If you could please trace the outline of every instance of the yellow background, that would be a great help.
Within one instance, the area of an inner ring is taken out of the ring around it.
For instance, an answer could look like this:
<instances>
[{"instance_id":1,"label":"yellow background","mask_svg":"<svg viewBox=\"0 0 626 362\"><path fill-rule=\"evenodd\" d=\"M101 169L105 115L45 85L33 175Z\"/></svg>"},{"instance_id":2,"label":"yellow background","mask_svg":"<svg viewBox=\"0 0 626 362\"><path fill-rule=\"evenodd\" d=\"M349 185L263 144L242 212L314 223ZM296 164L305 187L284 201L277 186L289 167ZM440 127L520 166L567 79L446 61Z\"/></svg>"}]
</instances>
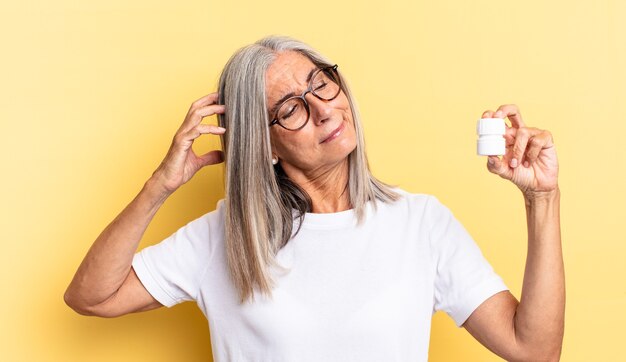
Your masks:
<instances>
[{"instance_id":1,"label":"yellow background","mask_svg":"<svg viewBox=\"0 0 626 362\"><path fill-rule=\"evenodd\" d=\"M553 132L560 163L560 187L562 191L562 232L567 284L566 327L562 361L624 361L623 343L626 320L626 238L623 233L626 198L624 99L626 95L626 1L443 1L389 0L381 2L295 1L91 1L4 1L0 9L0 71L2 250L0 257L2 296L0 303L0 361L206 361L211 359L208 323L194 303L111 319L79 316L63 303L63 293L86 252L103 228L128 204L163 158L192 101L215 90L220 70L234 50L269 34L285 34L304 40L335 61L351 84L361 108L371 166L377 177L411 191L437 195L466 227L516 297L520 297L526 254L526 227L523 200L516 186L486 171L486 159L476 155L475 124L483 111L507 103L518 103L527 124ZM222 166L206 167L166 201L148 229L139 248L159 242L187 222L211 210L223 195ZM434 318L430 348L431 361L500 361L441 311ZM193 145L196 152L205 152L218 146L216 137L204 136Z\"/></svg>"}]
</instances>

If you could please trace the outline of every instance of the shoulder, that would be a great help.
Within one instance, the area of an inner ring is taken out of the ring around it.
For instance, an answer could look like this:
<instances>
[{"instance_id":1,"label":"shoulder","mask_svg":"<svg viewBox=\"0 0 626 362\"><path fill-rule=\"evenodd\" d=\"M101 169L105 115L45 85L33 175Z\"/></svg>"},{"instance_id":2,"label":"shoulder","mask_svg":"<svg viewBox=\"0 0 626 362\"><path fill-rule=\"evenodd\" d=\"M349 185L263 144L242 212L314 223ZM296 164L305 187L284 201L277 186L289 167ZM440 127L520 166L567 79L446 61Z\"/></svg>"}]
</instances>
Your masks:
<instances>
[{"instance_id":1,"label":"shoulder","mask_svg":"<svg viewBox=\"0 0 626 362\"><path fill-rule=\"evenodd\" d=\"M408 207L412 210L418 209L423 210L431 204L438 204L439 200L433 195L425 193L416 193L408 191L398 187L391 188L392 190L401 196L397 201L390 204L396 207Z\"/></svg>"},{"instance_id":2,"label":"shoulder","mask_svg":"<svg viewBox=\"0 0 626 362\"><path fill-rule=\"evenodd\" d=\"M434 194L410 192L395 186L393 190L401 196L396 202L386 204L388 208L396 210L401 213L406 214L414 221L417 217L424 224L430 227L436 224L449 221L453 215L449 208Z\"/></svg>"},{"instance_id":3,"label":"shoulder","mask_svg":"<svg viewBox=\"0 0 626 362\"><path fill-rule=\"evenodd\" d=\"M436 215L441 213L442 208L446 209L436 196L431 194L410 192L399 187L395 187L391 189L400 196L396 201L390 202L379 202L377 206L382 212L382 214L392 214L396 217L405 217L413 223L418 222L421 224L429 224L440 217Z\"/></svg>"},{"instance_id":4,"label":"shoulder","mask_svg":"<svg viewBox=\"0 0 626 362\"><path fill-rule=\"evenodd\" d=\"M188 239L203 242L207 240L213 239L222 234L224 229L224 200L222 199L218 201L215 209L204 214L190 221L176 232L178 233L184 233Z\"/></svg>"}]
</instances>

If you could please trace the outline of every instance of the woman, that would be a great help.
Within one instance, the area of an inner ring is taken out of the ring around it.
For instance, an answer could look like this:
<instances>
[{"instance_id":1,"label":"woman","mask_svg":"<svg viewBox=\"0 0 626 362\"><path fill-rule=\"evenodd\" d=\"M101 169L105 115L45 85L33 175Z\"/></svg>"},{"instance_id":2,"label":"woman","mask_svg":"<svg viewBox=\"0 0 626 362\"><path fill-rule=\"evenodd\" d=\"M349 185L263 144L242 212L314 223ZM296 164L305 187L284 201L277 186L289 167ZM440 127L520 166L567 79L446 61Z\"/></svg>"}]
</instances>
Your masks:
<instances>
[{"instance_id":1,"label":"woman","mask_svg":"<svg viewBox=\"0 0 626 362\"><path fill-rule=\"evenodd\" d=\"M550 132L525 126L517 106L507 105L483 113L482 117L508 117L513 127L507 127L507 154L501 159L490 155L487 169L516 184L524 196L528 222L528 257L520 303L481 254L475 242L447 208L434 196L410 193L380 182L369 173L358 111L348 87L337 66L305 44L287 37L267 37L236 52L224 68L217 92L194 101L165 158L137 196L94 242L65 293L65 302L80 314L112 317L195 300L209 321L213 354L216 361L404 361L427 360L431 318L435 310L443 310L488 348L506 360L558 361L562 345L565 297L563 264L560 245L558 163ZM226 195L215 210L189 223L160 243L135 253L144 231L163 201L202 168L225 160ZM197 156L191 151L193 141L203 134L221 135L224 149ZM201 124L201 119L217 113L221 127Z\"/></svg>"}]
</instances>

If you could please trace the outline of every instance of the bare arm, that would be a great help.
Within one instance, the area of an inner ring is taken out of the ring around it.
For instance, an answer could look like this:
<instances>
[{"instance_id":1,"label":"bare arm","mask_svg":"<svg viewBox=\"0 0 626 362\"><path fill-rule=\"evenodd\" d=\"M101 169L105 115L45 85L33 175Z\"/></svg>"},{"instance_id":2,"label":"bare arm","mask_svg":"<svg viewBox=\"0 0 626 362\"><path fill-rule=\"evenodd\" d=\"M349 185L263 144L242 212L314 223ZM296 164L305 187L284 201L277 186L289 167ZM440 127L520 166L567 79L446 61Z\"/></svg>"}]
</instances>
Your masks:
<instances>
[{"instance_id":1,"label":"bare arm","mask_svg":"<svg viewBox=\"0 0 626 362\"><path fill-rule=\"evenodd\" d=\"M509 291L499 293L486 300L469 317L464 326L478 341L500 356L511 361L558 361L560 357L564 332L565 296L565 280L560 231L560 191L558 187L558 161L552 135L549 131L525 126L518 108L514 105L503 105L495 112L489 111L483 112L483 117L507 117L513 125L506 130L507 151L501 160L494 156L489 156L488 170L512 182L523 192L527 217L528 249L521 298L519 303Z\"/></svg>"},{"instance_id":2,"label":"bare arm","mask_svg":"<svg viewBox=\"0 0 626 362\"><path fill-rule=\"evenodd\" d=\"M514 318L517 342L524 346L529 346L540 356L550 356L550 360L558 360L560 355L564 330L565 292L565 281L560 230L560 192L558 188L556 192L544 198L537 198L533 200L526 200L526 209L528 224L528 253L520 303Z\"/></svg>"},{"instance_id":3,"label":"bare arm","mask_svg":"<svg viewBox=\"0 0 626 362\"><path fill-rule=\"evenodd\" d=\"M156 213L168 196L193 177L198 170L205 166L222 162L223 158L222 151L214 150L200 156L195 155L192 149L193 141L203 134L222 134L226 131L220 127L200 123L204 117L224 112L224 106L217 105L218 93L212 93L193 102L184 121L176 133L166 157L139 193L130 203L102 232L90 248L64 295L65 303L80 314L113 317L129 313L153 309L162 306L159 302L152 297L139 280L132 267L132 261L143 234Z\"/></svg>"},{"instance_id":4,"label":"bare arm","mask_svg":"<svg viewBox=\"0 0 626 362\"><path fill-rule=\"evenodd\" d=\"M111 223L105 228L92 245L78 269L65 294L65 302L79 313L89 315L95 314L95 308L105 302L111 300L129 276L132 260L144 233L157 211L169 195L152 177L144 185L141 191ZM146 301L156 307L161 305L155 300L144 295L143 298L135 298L137 302L144 301L139 307L144 306ZM136 280L136 275L130 276Z\"/></svg>"},{"instance_id":5,"label":"bare arm","mask_svg":"<svg viewBox=\"0 0 626 362\"><path fill-rule=\"evenodd\" d=\"M528 252L522 290L521 302L517 301L508 291L499 293L488 299L475 310L463 326L481 343L500 356L509 361L559 361L564 332L565 292L565 280L561 244L559 206L560 194L558 190L549 197L532 200L526 199L526 206L528 233Z\"/></svg>"}]
</instances>

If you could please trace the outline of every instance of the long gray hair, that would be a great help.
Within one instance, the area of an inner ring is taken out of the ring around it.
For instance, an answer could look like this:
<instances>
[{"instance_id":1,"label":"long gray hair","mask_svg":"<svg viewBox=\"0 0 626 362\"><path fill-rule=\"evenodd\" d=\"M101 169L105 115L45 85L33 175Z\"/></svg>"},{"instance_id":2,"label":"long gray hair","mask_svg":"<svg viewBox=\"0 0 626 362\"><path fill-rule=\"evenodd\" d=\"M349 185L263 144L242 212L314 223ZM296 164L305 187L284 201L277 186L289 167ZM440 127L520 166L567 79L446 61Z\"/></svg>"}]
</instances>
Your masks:
<instances>
[{"instance_id":1,"label":"long gray hair","mask_svg":"<svg viewBox=\"0 0 626 362\"><path fill-rule=\"evenodd\" d=\"M254 296L254 287L271 297L274 282L268 267L274 266L283 269L275 260L276 254L299 230L292 234L295 219L301 225L306 213L312 211L312 203L308 194L300 187L289 179L279 164L273 166L269 126L269 119L265 88L266 71L279 52L296 51L307 57L318 67L329 66L335 64L306 44L286 36L268 36L235 52L225 66L219 80L219 104L226 105L226 113L218 115L219 125L227 129L221 140L225 156L225 239L229 272L239 294L241 303ZM376 200L390 203L400 197L390 186L376 179L370 172L365 150L365 143L358 109L346 81L340 74L343 91L349 100L356 131L357 147L348 155L349 171L348 189L350 203L355 210L358 224L363 222L368 200L376 207Z\"/></svg>"}]
</instances>

